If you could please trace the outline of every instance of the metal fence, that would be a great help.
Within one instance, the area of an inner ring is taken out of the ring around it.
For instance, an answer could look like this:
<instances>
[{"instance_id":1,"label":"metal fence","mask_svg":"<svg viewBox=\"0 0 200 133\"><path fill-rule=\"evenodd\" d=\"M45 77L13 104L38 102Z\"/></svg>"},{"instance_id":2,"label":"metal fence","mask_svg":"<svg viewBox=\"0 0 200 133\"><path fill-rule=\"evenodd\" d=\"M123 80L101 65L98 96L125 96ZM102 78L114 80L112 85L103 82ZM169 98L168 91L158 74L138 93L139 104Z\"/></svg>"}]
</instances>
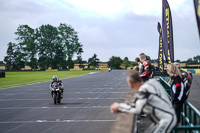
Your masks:
<instances>
[{"instance_id":1,"label":"metal fence","mask_svg":"<svg viewBox=\"0 0 200 133\"><path fill-rule=\"evenodd\" d=\"M173 131L173 133L183 132L186 133L199 133L200 131L200 113L190 102L186 101L185 102L183 108L183 110L181 114L181 125L176 126ZM171 90L169 84L167 82L169 78L170 77L160 77L160 82L165 89L169 96L171 95Z\"/></svg>"}]
</instances>

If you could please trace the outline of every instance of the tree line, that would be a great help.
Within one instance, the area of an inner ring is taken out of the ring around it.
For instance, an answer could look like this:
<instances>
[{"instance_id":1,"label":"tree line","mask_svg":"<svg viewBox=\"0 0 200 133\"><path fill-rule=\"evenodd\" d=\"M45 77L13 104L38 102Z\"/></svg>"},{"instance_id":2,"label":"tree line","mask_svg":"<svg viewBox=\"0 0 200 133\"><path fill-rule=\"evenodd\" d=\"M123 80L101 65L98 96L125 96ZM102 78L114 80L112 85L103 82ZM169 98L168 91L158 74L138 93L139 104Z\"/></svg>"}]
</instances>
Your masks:
<instances>
[{"instance_id":1,"label":"tree line","mask_svg":"<svg viewBox=\"0 0 200 133\"><path fill-rule=\"evenodd\" d=\"M174 62L183 63L185 63L189 65L192 64L200 64L200 55L196 55L198 56L194 56L193 58L188 58L187 60L183 61L179 60L179 59ZM154 63L158 63L158 59L151 59L151 62ZM166 61L165 60L165 62L166 62Z\"/></svg>"},{"instance_id":2,"label":"tree line","mask_svg":"<svg viewBox=\"0 0 200 133\"><path fill-rule=\"evenodd\" d=\"M74 63L72 59L74 55L77 55L77 59L80 63L81 64L82 63L82 59L81 55L83 52L83 46L79 40L78 34L71 25L63 24L62 23L57 27L53 26L49 24L40 26L39 28L34 29L27 25L20 25L15 33L16 37L16 41L15 43L11 42L8 43L7 56L5 56L4 61L6 65L7 70L18 70L22 68L26 65L30 66L33 69L37 69L38 65L41 69L46 69L50 67L54 69L61 68L72 68L74 67Z\"/></svg>"}]
</instances>

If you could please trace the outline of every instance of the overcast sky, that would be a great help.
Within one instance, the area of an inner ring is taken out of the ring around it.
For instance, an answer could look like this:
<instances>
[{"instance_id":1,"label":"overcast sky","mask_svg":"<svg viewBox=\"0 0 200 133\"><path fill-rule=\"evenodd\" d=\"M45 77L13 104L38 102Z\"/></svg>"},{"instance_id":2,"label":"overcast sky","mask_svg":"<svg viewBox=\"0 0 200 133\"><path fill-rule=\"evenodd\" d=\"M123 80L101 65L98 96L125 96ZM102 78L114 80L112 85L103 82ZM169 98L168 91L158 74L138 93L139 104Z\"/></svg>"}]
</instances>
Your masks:
<instances>
[{"instance_id":1,"label":"overcast sky","mask_svg":"<svg viewBox=\"0 0 200 133\"><path fill-rule=\"evenodd\" d=\"M14 38L16 38L14 33L19 25L26 24L33 28L37 28L43 24L50 24L57 27L61 23L66 23L72 25L79 34L80 41L83 45L83 59L86 60L95 53L97 54L101 61L107 61L112 56L129 57L129 60L134 60L139 53L143 52L155 59L158 54L158 39L157 22L161 22L162 18L162 0L0 0L0 60L3 60L6 53L8 42L15 42ZM199 38L194 10L193 0L168 0L171 7L174 33L174 39L175 59L185 60L189 58L200 54L200 47Z\"/></svg>"}]
</instances>

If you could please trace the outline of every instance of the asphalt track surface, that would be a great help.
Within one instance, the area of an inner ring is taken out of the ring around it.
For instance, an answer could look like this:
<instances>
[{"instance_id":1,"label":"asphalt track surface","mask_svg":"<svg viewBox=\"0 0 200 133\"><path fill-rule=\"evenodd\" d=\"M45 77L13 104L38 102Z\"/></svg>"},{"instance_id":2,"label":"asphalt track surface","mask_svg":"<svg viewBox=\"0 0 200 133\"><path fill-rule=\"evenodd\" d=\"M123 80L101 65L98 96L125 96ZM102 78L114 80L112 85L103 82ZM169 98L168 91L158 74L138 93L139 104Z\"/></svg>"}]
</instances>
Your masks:
<instances>
[{"instance_id":1,"label":"asphalt track surface","mask_svg":"<svg viewBox=\"0 0 200 133\"><path fill-rule=\"evenodd\" d=\"M115 121L116 115L110 113L109 108L110 104L116 101L118 102L122 102L127 94L129 88L127 87L125 79L126 73L128 71L113 71L111 72L103 72L93 73L88 75L65 79L62 80L65 88L64 93L64 98L61 104L55 105L53 104L53 100L50 95L49 87L50 81L46 82L39 83L10 88L0 90L0 133L108 133L114 121Z\"/></svg>"},{"instance_id":2,"label":"asphalt track surface","mask_svg":"<svg viewBox=\"0 0 200 133\"><path fill-rule=\"evenodd\" d=\"M189 99L188 99L191 104L192 102L192 106L193 104L199 111L200 109L200 75L193 75L193 80L192 85L190 91Z\"/></svg>"}]
</instances>

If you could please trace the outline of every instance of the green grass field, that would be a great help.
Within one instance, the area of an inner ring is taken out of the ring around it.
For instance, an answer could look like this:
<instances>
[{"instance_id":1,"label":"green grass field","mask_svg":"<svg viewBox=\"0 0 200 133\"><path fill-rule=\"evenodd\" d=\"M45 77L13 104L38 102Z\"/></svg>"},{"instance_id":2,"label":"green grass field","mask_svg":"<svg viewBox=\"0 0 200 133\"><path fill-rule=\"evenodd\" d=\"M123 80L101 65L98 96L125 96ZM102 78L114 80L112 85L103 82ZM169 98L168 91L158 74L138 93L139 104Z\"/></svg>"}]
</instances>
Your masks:
<instances>
[{"instance_id":1,"label":"green grass field","mask_svg":"<svg viewBox=\"0 0 200 133\"><path fill-rule=\"evenodd\" d=\"M44 71L30 72L6 72L6 78L0 78L0 88L4 88L16 86L29 84L39 82L52 80L52 76L55 75L57 75L59 79L65 78L74 77L82 75L89 74L91 72L100 72L98 71L93 70L90 70L86 71L64 71L48 72Z\"/></svg>"}]
</instances>

